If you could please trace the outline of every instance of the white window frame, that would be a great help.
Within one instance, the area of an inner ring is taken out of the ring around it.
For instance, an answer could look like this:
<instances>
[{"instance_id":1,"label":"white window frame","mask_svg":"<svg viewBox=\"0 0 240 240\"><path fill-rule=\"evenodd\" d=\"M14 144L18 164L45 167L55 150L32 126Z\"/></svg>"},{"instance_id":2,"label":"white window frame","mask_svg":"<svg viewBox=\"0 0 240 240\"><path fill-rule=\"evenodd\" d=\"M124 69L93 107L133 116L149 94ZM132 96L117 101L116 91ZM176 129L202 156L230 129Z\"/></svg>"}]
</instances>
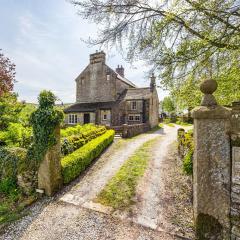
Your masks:
<instances>
[{"instance_id":1,"label":"white window frame","mask_svg":"<svg viewBox=\"0 0 240 240\"><path fill-rule=\"evenodd\" d=\"M107 74L107 81L110 81L110 74Z\"/></svg>"},{"instance_id":2,"label":"white window frame","mask_svg":"<svg viewBox=\"0 0 240 240\"><path fill-rule=\"evenodd\" d=\"M107 114L105 112L102 117L102 120L107 120Z\"/></svg>"},{"instance_id":3,"label":"white window frame","mask_svg":"<svg viewBox=\"0 0 240 240\"><path fill-rule=\"evenodd\" d=\"M136 101L132 101L131 104L131 110L136 110L137 108L137 102Z\"/></svg>"},{"instance_id":4,"label":"white window frame","mask_svg":"<svg viewBox=\"0 0 240 240\"><path fill-rule=\"evenodd\" d=\"M141 121L141 119L140 114L129 114L128 116L128 120L131 121Z\"/></svg>"},{"instance_id":5,"label":"white window frame","mask_svg":"<svg viewBox=\"0 0 240 240\"><path fill-rule=\"evenodd\" d=\"M135 117L135 121L140 121L141 120L140 115L141 114L136 114Z\"/></svg>"},{"instance_id":6,"label":"white window frame","mask_svg":"<svg viewBox=\"0 0 240 240\"><path fill-rule=\"evenodd\" d=\"M130 115L128 115L128 120L130 121L134 121L134 115L132 114ZM132 118L132 119L131 120L131 118Z\"/></svg>"},{"instance_id":7,"label":"white window frame","mask_svg":"<svg viewBox=\"0 0 240 240\"><path fill-rule=\"evenodd\" d=\"M78 122L78 118L77 114L69 114L68 117L68 124L77 124Z\"/></svg>"}]
</instances>

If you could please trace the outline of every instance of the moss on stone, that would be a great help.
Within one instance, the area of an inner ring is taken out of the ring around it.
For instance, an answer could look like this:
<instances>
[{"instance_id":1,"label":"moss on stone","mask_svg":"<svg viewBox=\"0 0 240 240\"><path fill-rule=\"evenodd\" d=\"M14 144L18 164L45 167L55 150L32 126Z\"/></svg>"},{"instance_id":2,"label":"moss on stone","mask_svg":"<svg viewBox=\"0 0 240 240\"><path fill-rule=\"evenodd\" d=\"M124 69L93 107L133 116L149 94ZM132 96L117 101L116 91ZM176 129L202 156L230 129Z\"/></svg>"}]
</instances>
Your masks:
<instances>
[{"instance_id":1,"label":"moss on stone","mask_svg":"<svg viewBox=\"0 0 240 240\"><path fill-rule=\"evenodd\" d=\"M232 146L239 147L240 147L240 136L236 136L235 138L232 138L232 142L231 140Z\"/></svg>"},{"instance_id":2,"label":"moss on stone","mask_svg":"<svg viewBox=\"0 0 240 240\"><path fill-rule=\"evenodd\" d=\"M222 240L223 238L223 228L221 224L219 223L217 219L212 216L211 216L207 214L201 213L197 216L196 223L196 236L198 240L210 240L208 239Z\"/></svg>"}]
</instances>

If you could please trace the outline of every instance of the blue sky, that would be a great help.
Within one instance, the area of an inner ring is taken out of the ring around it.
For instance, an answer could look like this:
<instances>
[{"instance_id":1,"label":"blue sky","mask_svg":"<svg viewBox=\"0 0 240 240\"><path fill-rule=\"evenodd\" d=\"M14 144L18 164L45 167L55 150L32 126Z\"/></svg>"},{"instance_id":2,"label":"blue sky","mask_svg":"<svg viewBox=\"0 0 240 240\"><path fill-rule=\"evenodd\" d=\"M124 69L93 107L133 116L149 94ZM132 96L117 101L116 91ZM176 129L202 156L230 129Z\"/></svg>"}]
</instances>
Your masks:
<instances>
[{"instance_id":1,"label":"blue sky","mask_svg":"<svg viewBox=\"0 0 240 240\"><path fill-rule=\"evenodd\" d=\"M89 54L99 50L97 47L90 47L80 39L86 39L97 35L97 27L80 18L77 14L77 9L65 0L0 0L0 13L1 17L0 26L0 47L5 55L11 59L16 65L16 69L17 73L16 78L15 91L19 93L19 98L28 102L36 102L38 93L43 89L52 90L64 103L75 102L75 82L74 80L89 62ZM142 62L136 62L131 65L123 60L122 56L114 49L110 49L107 53L107 64L114 69L119 63L125 67L125 76L139 86L149 86L149 81L147 77L147 73L150 68ZM161 99L167 94L159 89L159 98Z\"/></svg>"}]
</instances>

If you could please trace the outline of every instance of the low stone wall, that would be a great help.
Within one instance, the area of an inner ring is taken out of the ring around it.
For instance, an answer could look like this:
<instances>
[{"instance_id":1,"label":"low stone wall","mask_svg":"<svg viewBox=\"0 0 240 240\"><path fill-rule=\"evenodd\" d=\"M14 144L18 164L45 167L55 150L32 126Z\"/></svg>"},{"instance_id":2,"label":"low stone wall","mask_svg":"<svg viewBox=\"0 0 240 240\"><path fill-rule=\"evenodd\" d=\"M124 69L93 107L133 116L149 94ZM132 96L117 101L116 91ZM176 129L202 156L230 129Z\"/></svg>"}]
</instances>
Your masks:
<instances>
[{"instance_id":1,"label":"low stone wall","mask_svg":"<svg viewBox=\"0 0 240 240\"><path fill-rule=\"evenodd\" d=\"M240 238L240 134L232 134L231 138L232 142L232 174L231 195L231 215L232 235L232 240L239 240Z\"/></svg>"},{"instance_id":2,"label":"low stone wall","mask_svg":"<svg viewBox=\"0 0 240 240\"><path fill-rule=\"evenodd\" d=\"M123 126L123 130L122 137L125 138L129 138L145 132L149 130L150 130L150 125L145 123L143 124L138 124L130 125L124 124Z\"/></svg>"},{"instance_id":3,"label":"low stone wall","mask_svg":"<svg viewBox=\"0 0 240 240\"><path fill-rule=\"evenodd\" d=\"M231 131L232 159L232 174L231 195L231 216L232 234L231 238L232 240L236 240L240 239L240 102L235 102L232 104L231 125Z\"/></svg>"}]
</instances>

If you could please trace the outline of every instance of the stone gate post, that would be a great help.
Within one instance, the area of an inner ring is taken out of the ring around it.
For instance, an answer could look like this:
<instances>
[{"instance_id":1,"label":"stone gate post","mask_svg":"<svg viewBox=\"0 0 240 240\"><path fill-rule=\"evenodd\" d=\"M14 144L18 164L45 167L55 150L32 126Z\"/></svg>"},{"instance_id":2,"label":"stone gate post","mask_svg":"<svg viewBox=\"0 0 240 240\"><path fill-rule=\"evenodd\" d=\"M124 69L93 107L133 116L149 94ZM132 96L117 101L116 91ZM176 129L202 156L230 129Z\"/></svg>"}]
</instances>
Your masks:
<instances>
[{"instance_id":1,"label":"stone gate post","mask_svg":"<svg viewBox=\"0 0 240 240\"><path fill-rule=\"evenodd\" d=\"M39 189L43 189L46 195L51 196L57 191L61 188L62 184L61 166L60 162L61 156L61 152L60 147L61 149L60 140L60 126L58 126L55 130L55 135L57 143L47 151L43 160L40 165L38 172L38 187Z\"/></svg>"},{"instance_id":2,"label":"stone gate post","mask_svg":"<svg viewBox=\"0 0 240 240\"><path fill-rule=\"evenodd\" d=\"M201 105L192 110L192 115L194 119L194 142L195 146L193 168L193 196L194 216L196 228L197 239L230 239L230 221L231 169L230 138L230 117L231 113L230 109L218 105L213 95L212 95L217 88L217 83L213 80L206 80L201 85L200 89L204 94Z\"/></svg>"}]
</instances>

